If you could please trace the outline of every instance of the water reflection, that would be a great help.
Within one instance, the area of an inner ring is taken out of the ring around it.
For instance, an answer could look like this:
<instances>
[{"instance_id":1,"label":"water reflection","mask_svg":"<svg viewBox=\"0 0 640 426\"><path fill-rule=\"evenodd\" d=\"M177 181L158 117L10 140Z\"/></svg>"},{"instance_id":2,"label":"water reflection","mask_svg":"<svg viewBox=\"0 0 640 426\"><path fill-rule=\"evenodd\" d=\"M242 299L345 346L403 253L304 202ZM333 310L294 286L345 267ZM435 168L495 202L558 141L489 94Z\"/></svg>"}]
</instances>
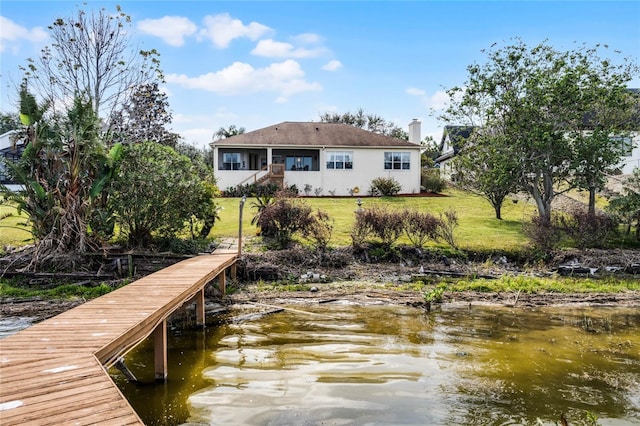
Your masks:
<instances>
[{"instance_id":1,"label":"water reflection","mask_svg":"<svg viewBox=\"0 0 640 426\"><path fill-rule=\"evenodd\" d=\"M9 336L29 327L34 323L35 318L31 317L8 317L4 318L0 318L0 339Z\"/></svg>"},{"instance_id":2,"label":"water reflection","mask_svg":"<svg viewBox=\"0 0 640 426\"><path fill-rule=\"evenodd\" d=\"M562 413L574 424L587 424L590 416L601 424L640 424L640 314L637 309L538 309L482 307L468 308L445 306L430 313L407 307L329 304L302 308L309 313L286 311L249 322L208 327L205 331L176 329L170 334L169 383L153 384L151 344L144 344L130 354L127 364L147 385L131 385L116 373L116 381L147 424L179 424L183 423L251 425L284 424L541 424L557 424Z\"/></svg>"}]
</instances>

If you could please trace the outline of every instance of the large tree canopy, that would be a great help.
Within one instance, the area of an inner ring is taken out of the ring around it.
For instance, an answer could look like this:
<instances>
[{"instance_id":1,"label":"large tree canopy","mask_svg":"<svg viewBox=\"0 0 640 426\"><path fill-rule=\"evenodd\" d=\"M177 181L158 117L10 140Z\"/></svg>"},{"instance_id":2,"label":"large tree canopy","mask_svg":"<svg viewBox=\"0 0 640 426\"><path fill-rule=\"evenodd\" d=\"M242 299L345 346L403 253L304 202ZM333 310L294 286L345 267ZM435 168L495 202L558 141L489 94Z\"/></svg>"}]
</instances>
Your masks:
<instances>
[{"instance_id":1,"label":"large tree canopy","mask_svg":"<svg viewBox=\"0 0 640 426\"><path fill-rule=\"evenodd\" d=\"M218 131L213 135L213 140L216 141L245 133L245 127L236 127L236 125L230 125L228 128L220 127Z\"/></svg>"},{"instance_id":2,"label":"large tree canopy","mask_svg":"<svg viewBox=\"0 0 640 426\"><path fill-rule=\"evenodd\" d=\"M408 135L403 129L375 114L366 113L361 107L354 113L346 112L348 113L341 114L326 112L320 115L320 121L326 123L340 123L345 124L377 133L405 140L408 140Z\"/></svg>"},{"instance_id":3,"label":"large tree canopy","mask_svg":"<svg viewBox=\"0 0 640 426\"><path fill-rule=\"evenodd\" d=\"M516 159L515 167L507 167L517 189L526 191L536 203L542 221L550 221L552 200L559 193L575 187L587 189L599 187L602 174L618 162L622 153L619 142L611 137L625 132L633 102L625 86L637 73L637 66L627 61L618 64L600 57L600 53L606 46L587 48L583 46L567 52L559 51L545 43L530 48L519 39L514 44L499 48L492 47L487 53L488 61L485 65L472 64L467 68L468 78L464 85L449 90L450 105L442 118L449 123L474 126L478 137L495 145L495 161L511 162ZM473 140L464 149L473 150ZM501 135L491 140L488 135Z\"/></svg>"},{"instance_id":4,"label":"large tree canopy","mask_svg":"<svg viewBox=\"0 0 640 426\"><path fill-rule=\"evenodd\" d=\"M172 123L172 116L166 94L160 90L158 84L154 82L137 86L133 91L129 102L120 110L113 114L111 124L114 140L123 143L136 143L148 141L157 143L175 148L179 139L179 135L170 131L164 127Z\"/></svg>"}]
</instances>

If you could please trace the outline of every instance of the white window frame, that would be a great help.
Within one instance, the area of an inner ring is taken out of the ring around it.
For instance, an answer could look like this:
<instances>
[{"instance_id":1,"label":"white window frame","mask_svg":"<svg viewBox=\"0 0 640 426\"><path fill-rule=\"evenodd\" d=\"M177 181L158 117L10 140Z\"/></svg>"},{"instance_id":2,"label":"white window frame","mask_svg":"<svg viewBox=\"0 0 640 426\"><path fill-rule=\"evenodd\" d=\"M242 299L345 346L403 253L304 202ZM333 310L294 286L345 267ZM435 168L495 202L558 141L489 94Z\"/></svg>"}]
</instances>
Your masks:
<instances>
[{"instance_id":1,"label":"white window frame","mask_svg":"<svg viewBox=\"0 0 640 426\"><path fill-rule=\"evenodd\" d=\"M619 143L622 150L623 156L627 157L631 157L633 154L634 145L633 142L633 138L628 136L615 136L610 139Z\"/></svg>"},{"instance_id":2,"label":"white window frame","mask_svg":"<svg viewBox=\"0 0 640 426\"><path fill-rule=\"evenodd\" d=\"M241 170L242 160L241 162L242 157L241 153L237 152L231 153L223 153L223 165L225 170ZM229 168L226 167L229 165Z\"/></svg>"},{"instance_id":3,"label":"white window frame","mask_svg":"<svg viewBox=\"0 0 640 426\"><path fill-rule=\"evenodd\" d=\"M325 166L327 170L353 170L353 151L326 151L326 159Z\"/></svg>"},{"instance_id":4,"label":"white window frame","mask_svg":"<svg viewBox=\"0 0 640 426\"><path fill-rule=\"evenodd\" d=\"M411 166L411 153L407 151L391 151L389 152L384 152L384 170L410 170Z\"/></svg>"}]
</instances>

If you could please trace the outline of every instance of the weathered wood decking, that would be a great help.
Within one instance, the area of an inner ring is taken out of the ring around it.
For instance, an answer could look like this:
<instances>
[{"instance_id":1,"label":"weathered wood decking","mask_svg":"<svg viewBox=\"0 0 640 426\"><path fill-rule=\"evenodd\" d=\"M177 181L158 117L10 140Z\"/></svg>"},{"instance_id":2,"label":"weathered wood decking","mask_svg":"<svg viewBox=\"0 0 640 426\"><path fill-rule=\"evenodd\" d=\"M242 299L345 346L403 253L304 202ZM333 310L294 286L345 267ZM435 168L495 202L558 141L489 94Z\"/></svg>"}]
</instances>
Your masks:
<instances>
[{"instance_id":1,"label":"weathered wood decking","mask_svg":"<svg viewBox=\"0 0 640 426\"><path fill-rule=\"evenodd\" d=\"M218 276L220 286L224 289L225 271L236 264L237 252L200 256L180 262L136 281L124 287L0 340L0 425L66 425L111 424L116 425L143 424L109 376L106 369L142 340L153 334L156 347L156 378L166 378L166 319L177 309L187 302L196 302L198 322L204 322L204 286Z\"/></svg>"}]
</instances>

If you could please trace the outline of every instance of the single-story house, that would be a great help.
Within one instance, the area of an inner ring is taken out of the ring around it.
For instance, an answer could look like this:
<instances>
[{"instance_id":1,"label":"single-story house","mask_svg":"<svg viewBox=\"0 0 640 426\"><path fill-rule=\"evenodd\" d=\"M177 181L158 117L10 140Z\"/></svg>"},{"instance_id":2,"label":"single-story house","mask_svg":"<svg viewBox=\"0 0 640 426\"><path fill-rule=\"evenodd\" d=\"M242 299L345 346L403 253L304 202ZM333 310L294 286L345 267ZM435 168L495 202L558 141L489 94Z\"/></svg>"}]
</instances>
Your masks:
<instances>
[{"instance_id":1,"label":"single-story house","mask_svg":"<svg viewBox=\"0 0 640 426\"><path fill-rule=\"evenodd\" d=\"M15 190L19 189L19 185L16 184L8 172L5 162L16 162L21 158L25 145L16 140L18 136L18 131L12 130L1 135L0 136L0 183L6 186L10 189Z\"/></svg>"},{"instance_id":2,"label":"single-story house","mask_svg":"<svg viewBox=\"0 0 640 426\"><path fill-rule=\"evenodd\" d=\"M394 178L401 186L400 194L420 193L420 121L414 120L409 126L411 142L383 135L340 123L304 122L286 122L212 142L214 169L219 188L223 191L228 188L256 182L260 183L273 182L286 187L295 185L301 193L309 195L343 195L368 194L374 178Z\"/></svg>"}]
</instances>

